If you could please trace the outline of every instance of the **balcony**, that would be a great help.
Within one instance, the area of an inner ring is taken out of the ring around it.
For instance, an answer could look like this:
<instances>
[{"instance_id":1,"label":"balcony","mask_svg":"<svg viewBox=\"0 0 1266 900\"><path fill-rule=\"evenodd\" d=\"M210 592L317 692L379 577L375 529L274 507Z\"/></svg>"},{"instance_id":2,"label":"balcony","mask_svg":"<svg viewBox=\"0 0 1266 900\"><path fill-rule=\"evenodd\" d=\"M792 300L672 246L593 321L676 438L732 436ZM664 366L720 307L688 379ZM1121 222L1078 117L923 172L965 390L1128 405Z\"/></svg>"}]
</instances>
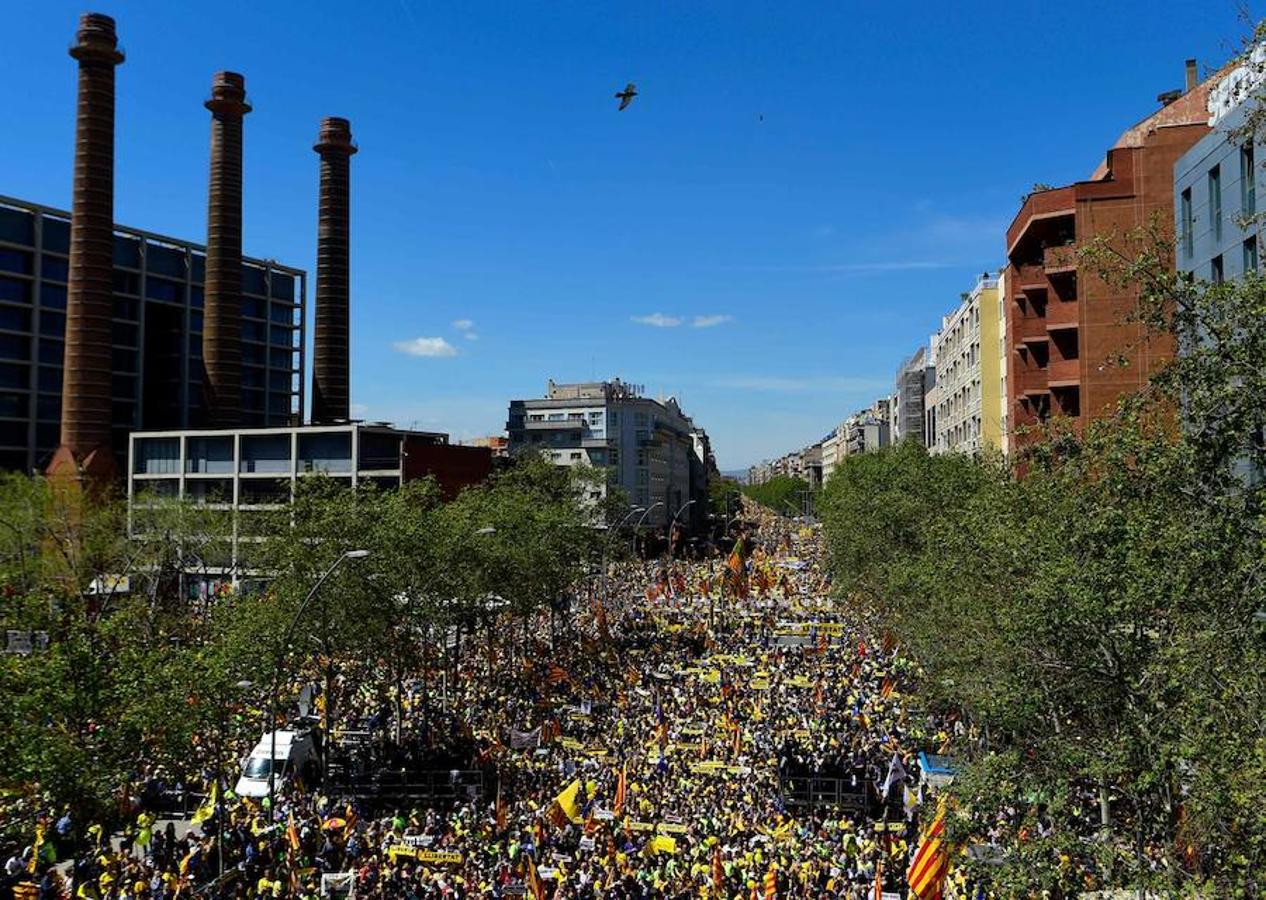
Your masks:
<instances>
[{"instance_id":1,"label":"balcony","mask_svg":"<svg viewBox=\"0 0 1266 900\"><path fill-rule=\"evenodd\" d=\"M1080 359L1052 359L1047 367L1048 382L1051 387L1068 387L1080 384Z\"/></svg>"},{"instance_id":2,"label":"balcony","mask_svg":"<svg viewBox=\"0 0 1266 900\"><path fill-rule=\"evenodd\" d=\"M1017 369L1015 377L1015 389L1019 395L1044 395L1050 392L1047 377L1047 370L1035 368L1024 369Z\"/></svg>"},{"instance_id":3,"label":"balcony","mask_svg":"<svg viewBox=\"0 0 1266 900\"><path fill-rule=\"evenodd\" d=\"M1045 317L1029 316L1015 318L1016 337L1017 341L1027 344L1034 343L1045 343L1048 339Z\"/></svg>"},{"instance_id":4,"label":"balcony","mask_svg":"<svg viewBox=\"0 0 1266 900\"><path fill-rule=\"evenodd\" d=\"M1019 290L1027 294L1047 291L1048 285L1043 265L1031 264L1018 267L1016 271L1016 279Z\"/></svg>"},{"instance_id":5,"label":"balcony","mask_svg":"<svg viewBox=\"0 0 1266 900\"><path fill-rule=\"evenodd\" d=\"M1078 265L1078 247L1075 243L1059 246L1049 247L1044 250L1043 259L1043 268L1046 276L1057 276L1075 273Z\"/></svg>"},{"instance_id":6,"label":"balcony","mask_svg":"<svg viewBox=\"0 0 1266 900\"><path fill-rule=\"evenodd\" d=\"M1079 327L1079 303L1075 301L1066 301L1056 300L1047 304L1045 311L1045 323L1048 331L1064 329L1075 329Z\"/></svg>"}]
</instances>

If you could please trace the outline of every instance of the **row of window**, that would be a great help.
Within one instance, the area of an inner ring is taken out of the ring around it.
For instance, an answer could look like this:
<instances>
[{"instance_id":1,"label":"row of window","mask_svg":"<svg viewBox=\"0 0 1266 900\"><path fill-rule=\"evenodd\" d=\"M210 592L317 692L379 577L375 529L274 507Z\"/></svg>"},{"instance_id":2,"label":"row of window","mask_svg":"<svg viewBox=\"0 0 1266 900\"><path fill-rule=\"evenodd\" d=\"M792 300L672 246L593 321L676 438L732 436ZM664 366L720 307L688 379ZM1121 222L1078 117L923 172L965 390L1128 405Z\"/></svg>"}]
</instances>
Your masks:
<instances>
[{"instance_id":1,"label":"row of window","mask_svg":"<svg viewBox=\"0 0 1266 900\"><path fill-rule=\"evenodd\" d=\"M186 252L146 243L146 297L182 303L185 281L189 276L200 296L205 278L205 258L197 253L187 256L192 263L192 273L187 272ZM267 271L245 263L242 267L242 293L264 298L271 298L293 305L296 299L296 277L274 270L270 278ZM114 272L115 289L126 293L139 294L140 275L125 269L141 269L138 250L116 237L115 264L126 268ZM34 274L35 252L0 246L0 271L30 276ZM68 257L46 252L39 254L41 278L64 283L68 281L69 262Z\"/></svg>"},{"instance_id":2,"label":"row of window","mask_svg":"<svg viewBox=\"0 0 1266 900\"><path fill-rule=\"evenodd\" d=\"M1245 218L1256 214L1255 164L1255 149L1250 143L1242 147L1239 156L1240 182L1240 213ZM1208 196L1208 210L1214 242L1219 245L1223 238L1224 215L1222 181L1222 166L1218 164L1209 169L1206 175L1206 185ZM1179 218L1180 241L1186 258L1191 259L1194 255L1194 212L1192 188L1188 187L1180 193Z\"/></svg>"}]
</instances>

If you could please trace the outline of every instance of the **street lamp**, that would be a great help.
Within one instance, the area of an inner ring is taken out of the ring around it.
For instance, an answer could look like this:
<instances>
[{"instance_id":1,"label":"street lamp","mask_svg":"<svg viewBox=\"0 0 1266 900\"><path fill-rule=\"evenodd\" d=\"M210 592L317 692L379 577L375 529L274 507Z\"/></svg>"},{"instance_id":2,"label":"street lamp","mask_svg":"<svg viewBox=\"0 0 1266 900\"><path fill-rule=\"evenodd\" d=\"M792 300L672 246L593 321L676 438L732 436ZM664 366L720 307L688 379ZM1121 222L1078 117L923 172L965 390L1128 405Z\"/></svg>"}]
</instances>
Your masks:
<instances>
[{"instance_id":1,"label":"street lamp","mask_svg":"<svg viewBox=\"0 0 1266 900\"><path fill-rule=\"evenodd\" d=\"M608 568L607 561L609 549L612 541L619 531L627 522L631 518L639 513L645 512L644 507L634 507L610 530L603 543L601 559L603 604L605 604L609 596L608 587Z\"/></svg>"},{"instance_id":2,"label":"street lamp","mask_svg":"<svg viewBox=\"0 0 1266 900\"><path fill-rule=\"evenodd\" d=\"M672 536L678 520L683 512L689 507L697 502L695 499L691 499L682 505L673 516L668 533L668 538L671 557Z\"/></svg>"},{"instance_id":3,"label":"street lamp","mask_svg":"<svg viewBox=\"0 0 1266 900\"><path fill-rule=\"evenodd\" d=\"M656 508L665 505L663 501L657 501L645 509L634 528L634 532L632 542L632 551L636 554L636 537L644 522L648 515Z\"/></svg>"},{"instance_id":4,"label":"street lamp","mask_svg":"<svg viewBox=\"0 0 1266 900\"><path fill-rule=\"evenodd\" d=\"M278 647L270 700L271 744L269 766L269 786L268 793L270 822L275 816L275 798L277 731L277 718L278 696L280 689L280 678L286 649L300 620L326 580L346 560L362 560L370 555L370 551L363 549L345 551L324 571L300 604ZM328 744L324 742L325 751L328 755ZM323 741L328 742L328 735L324 735Z\"/></svg>"}]
</instances>

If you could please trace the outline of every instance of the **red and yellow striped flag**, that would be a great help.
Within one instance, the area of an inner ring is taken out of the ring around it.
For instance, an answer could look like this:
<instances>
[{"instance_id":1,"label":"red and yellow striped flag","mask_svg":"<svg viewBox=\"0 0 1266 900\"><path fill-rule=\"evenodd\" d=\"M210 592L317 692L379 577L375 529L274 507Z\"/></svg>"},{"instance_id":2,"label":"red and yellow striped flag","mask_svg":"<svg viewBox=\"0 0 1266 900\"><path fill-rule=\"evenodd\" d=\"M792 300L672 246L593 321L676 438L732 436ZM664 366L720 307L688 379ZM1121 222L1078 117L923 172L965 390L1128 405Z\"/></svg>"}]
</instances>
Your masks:
<instances>
[{"instance_id":1,"label":"red and yellow striped flag","mask_svg":"<svg viewBox=\"0 0 1266 900\"><path fill-rule=\"evenodd\" d=\"M765 900L774 900L777 896L777 874L775 865L771 864L764 877L763 884Z\"/></svg>"},{"instance_id":2,"label":"red and yellow striped flag","mask_svg":"<svg viewBox=\"0 0 1266 900\"><path fill-rule=\"evenodd\" d=\"M626 801L627 781L627 773L626 766L622 766L618 778L612 811L613 815L618 818L622 815Z\"/></svg>"},{"instance_id":3,"label":"red and yellow striped flag","mask_svg":"<svg viewBox=\"0 0 1266 900\"><path fill-rule=\"evenodd\" d=\"M534 862L531 856L528 856L527 886L534 900L545 900L546 894L545 889Z\"/></svg>"},{"instance_id":4,"label":"red and yellow striped flag","mask_svg":"<svg viewBox=\"0 0 1266 900\"><path fill-rule=\"evenodd\" d=\"M923 835L922 840L908 871L907 880L912 898L920 900L941 900L950 859L949 849L945 839L945 808L942 800L935 818Z\"/></svg>"}]
</instances>

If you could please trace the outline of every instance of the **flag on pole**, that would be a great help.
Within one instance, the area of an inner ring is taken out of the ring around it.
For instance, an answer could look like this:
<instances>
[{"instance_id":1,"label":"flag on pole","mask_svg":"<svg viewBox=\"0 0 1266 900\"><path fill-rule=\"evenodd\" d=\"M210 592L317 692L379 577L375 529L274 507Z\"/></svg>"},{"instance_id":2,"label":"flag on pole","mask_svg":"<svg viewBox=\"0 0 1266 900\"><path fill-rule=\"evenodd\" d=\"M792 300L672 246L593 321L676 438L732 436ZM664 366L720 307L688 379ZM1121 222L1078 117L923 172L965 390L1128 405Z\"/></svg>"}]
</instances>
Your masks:
<instances>
[{"instance_id":1,"label":"flag on pole","mask_svg":"<svg viewBox=\"0 0 1266 900\"><path fill-rule=\"evenodd\" d=\"M218 780L213 782L210 790L205 801L194 813L191 820L193 824L200 825L211 818L215 813L218 800L219 785Z\"/></svg>"},{"instance_id":2,"label":"flag on pole","mask_svg":"<svg viewBox=\"0 0 1266 900\"><path fill-rule=\"evenodd\" d=\"M527 856L528 866L527 877L528 886L531 891L534 900L545 900L545 889L534 862L531 856Z\"/></svg>"},{"instance_id":3,"label":"flag on pole","mask_svg":"<svg viewBox=\"0 0 1266 900\"><path fill-rule=\"evenodd\" d=\"M559 827L564 827L568 821L580 824L581 820L578 798L581 786L580 778L577 778L567 785L555 799L550 812L552 822Z\"/></svg>"},{"instance_id":4,"label":"flag on pole","mask_svg":"<svg viewBox=\"0 0 1266 900\"><path fill-rule=\"evenodd\" d=\"M763 879L764 893L765 900L774 900L777 896L777 878L776 865L771 863L770 867L767 871Z\"/></svg>"},{"instance_id":5,"label":"flag on pole","mask_svg":"<svg viewBox=\"0 0 1266 900\"><path fill-rule=\"evenodd\" d=\"M719 897L724 897L724 883L725 877L721 854L721 849L719 841L713 848L712 867L712 880L713 886Z\"/></svg>"},{"instance_id":6,"label":"flag on pole","mask_svg":"<svg viewBox=\"0 0 1266 900\"><path fill-rule=\"evenodd\" d=\"M300 838L296 826L292 811L288 817L287 836L291 849L297 851L300 847Z\"/></svg>"},{"instance_id":7,"label":"flag on pole","mask_svg":"<svg viewBox=\"0 0 1266 900\"><path fill-rule=\"evenodd\" d=\"M899 754L894 752L892 757L887 775L882 787L882 794L885 800L889 799L893 788L900 785L904 785L907 777L907 773Z\"/></svg>"},{"instance_id":8,"label":"flag on pole","mask_svg":"<svg viewBox=\"0 0 1266 900\"><path fill-rule=\"evenodd\" d=\"M504 832L507 826L507 807L502 795L501 783L499 779L495 804L495 825L497 833Z\"/></svg>"},{"instance_id":9,"label":"flag on pole","mask_svg":"<svg viewBox=\"0 0 1266 900\"><path fill-rule=\"evenodd\" d=\"M618 777L613 807L612 811L615 817L620 817L623 812L626 800L627 782L627 764L621 766L620 773Z\"/></svg>"},{"instance_id":10,"label":"flag on pole","mask_svg":"<svg viewBox=\"0 0 1266 900\"><path fill-rule=\"evenodd\" d=\"M935 819L923 835L920 845L911 863L907 876L912 898L919 900L941 900L944 884L949 866L949 850L945 840L945 809L942 801Z\"/></svg>"}]
</instances>

